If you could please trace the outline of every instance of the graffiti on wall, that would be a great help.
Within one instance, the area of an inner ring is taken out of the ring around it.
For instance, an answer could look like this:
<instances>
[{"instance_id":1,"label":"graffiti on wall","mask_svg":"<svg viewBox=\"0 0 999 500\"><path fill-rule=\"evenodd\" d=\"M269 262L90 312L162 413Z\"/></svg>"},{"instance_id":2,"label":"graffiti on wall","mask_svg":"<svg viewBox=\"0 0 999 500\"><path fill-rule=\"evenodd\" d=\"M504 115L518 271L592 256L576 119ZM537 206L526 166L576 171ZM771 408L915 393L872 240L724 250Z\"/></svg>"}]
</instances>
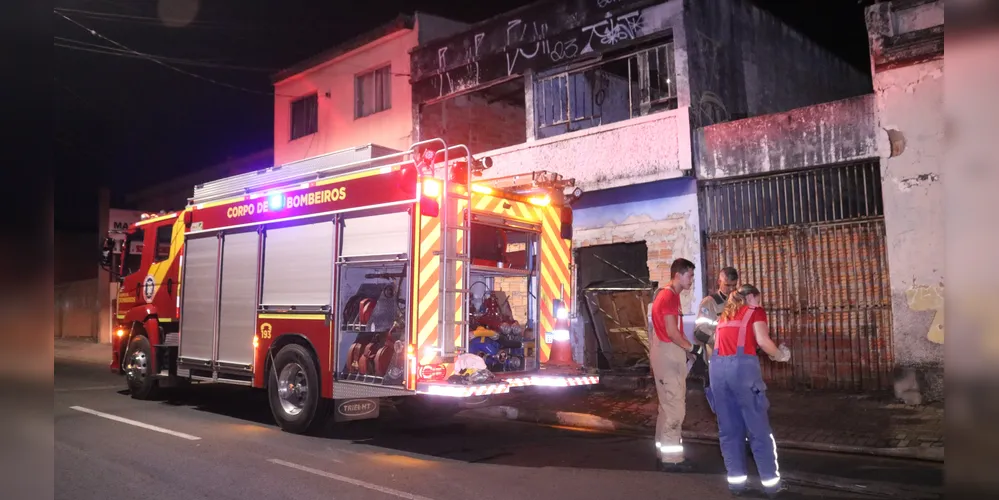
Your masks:
<instances>
[{"instance_id":1,"label":"graffiti on wall","mask_svg":"<svg viewBox=\"0 0 999 500\"><path fill-rule=\"evenodd\" d=\"M518 76L529 70L540 71L575 60L618 48L631 41L670 29L671 19L681 11L680 2L658 0L566 0L561 2L543 2L506 16L500 16L471 30L420 47L412 53L412 78L414 101L421 103Z\"/></svg>"},{"instance_id":2,"label":"graffiti on wall","mask_svg":"<svg viewBox=\"0 0 999 500\"><path fill-rule=\"evenodd\" d=\"M702 68L701 73L700 84L703 88L699 91L694 90L691 100L691 109L692 121L695 127L703 127L729 120L730 115L723 99L714 91L722 88L722 71L718 70L724 45L722 41L709 36L700 30L696 30L692 40L691 46L693 54L692 61L698 61Z\"/></svg>"},{"instance_id":3,"label":"graffiti on wall","mask_svg":"<svg viewBox=\"0 0 999 500\"><path fill-rule=\"evenodd\" d=\"M943 290L942 286L935 286L917 285L906 290L906 295L907 303L910 309L917 312L934 312L934 316L927 333L927 339L936 344L944 344L944 305Z\"/></svg>"}]
</instances>

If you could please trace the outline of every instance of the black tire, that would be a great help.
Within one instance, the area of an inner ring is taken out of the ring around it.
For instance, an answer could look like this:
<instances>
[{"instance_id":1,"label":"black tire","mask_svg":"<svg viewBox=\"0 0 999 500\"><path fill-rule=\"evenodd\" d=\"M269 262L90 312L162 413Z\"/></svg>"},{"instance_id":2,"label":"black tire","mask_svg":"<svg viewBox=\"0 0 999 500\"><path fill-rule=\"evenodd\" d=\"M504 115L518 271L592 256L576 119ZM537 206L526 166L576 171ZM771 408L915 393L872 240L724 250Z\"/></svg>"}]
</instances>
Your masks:
<instances>
[{"instance_id":1,"label":"black tire","mask_svg":"<svg viewBox=\"0 0 999 500\"><path fill-rule=\"evenodd\" d=\"M431 397L423 395L404 396L395 404L396 408L402 416L408 419L423 421L431 420L441 422L447 421L462 409L458 400L453 398L439 397Z\"/></svg>"},{"instance_id":2,"label":"black tire","mask_svg":"<svg viewBox=\"0 0 999 500\"><path fill-rule=\"evenodd\" d=\"M275 421L282 430L296 434L314 433L322 429L328 420L330 401L321 397L318 367L307 349L297 344L289 344L281 349L274 358L268 382L268 400ZM282 386L287 386L287 391L281 391ZM282 377L287 378L286 382L282 384Z\"/></svg>"},{"instance_id":3,"label":"black tire","mask_svg":"<svg viewBox=\"0 0 999 500\"><path fill-rule=\"evenodd\" d=\"M132 339L126 351L124 362L124 370L131 397L140 400L150 400L157 394L158 382L154 374L149 372L152 356L152 348L148 339L143 335L136 335Z\"/></svg>"}]
</instances>

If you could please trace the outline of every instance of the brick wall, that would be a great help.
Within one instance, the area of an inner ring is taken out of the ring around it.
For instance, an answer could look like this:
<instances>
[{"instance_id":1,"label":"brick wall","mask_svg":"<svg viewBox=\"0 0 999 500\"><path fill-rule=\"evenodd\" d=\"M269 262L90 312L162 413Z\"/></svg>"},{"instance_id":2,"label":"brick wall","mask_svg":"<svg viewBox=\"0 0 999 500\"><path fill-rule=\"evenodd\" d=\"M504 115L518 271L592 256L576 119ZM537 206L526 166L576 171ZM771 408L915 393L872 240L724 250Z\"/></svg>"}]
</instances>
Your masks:
<instances>
[{"instance_id":1,"label":"brick wall","mask_svg":"<svg viewBox=\"0 0 999 500\"><path fill-rule=\"evenodd\" d=\"M474 154L526 142L526 117L524 107L501 101L490 104L484 97L474 94L470 94L422 106L419 116L419 134L421 140L439 137L444 139L448 145L466 144Z\"/></svg>"},{"instance_id":2,"label":"brick wall","mask_svg":"<svg viewBox=\"0 0 999 500\"><path fill-rule=\"evenodd\" d=\"M503 294L506 294L512 313L514 319L522 324L527 320L528 297L527 280L521 277L496 277L494 280L494 291L503 293L498 295L501 305L504 299Z\"/></svg>"},{"instance_id":3,"label":"brick wall","mask_svg":"<svg viewBox=\"0 0 999 500\"><path fill-rule=\"evenodd\" d=\"M649 271L649 280L664 286L670 281L669 270L674 259L682 257L699 264L698 243L696 229L692 226L689 214L674 214L658 220L648 216L628 220L610 227L590 228L575 231L573 246L577 248L623 242L645 241L647 248L647 263ZM684 314L691 314L695 312L700 293L699 289L691 289L681 293L681 309ZM701 270L695 270L695 288L701 274Z\"/></svg>"}]
</instances>

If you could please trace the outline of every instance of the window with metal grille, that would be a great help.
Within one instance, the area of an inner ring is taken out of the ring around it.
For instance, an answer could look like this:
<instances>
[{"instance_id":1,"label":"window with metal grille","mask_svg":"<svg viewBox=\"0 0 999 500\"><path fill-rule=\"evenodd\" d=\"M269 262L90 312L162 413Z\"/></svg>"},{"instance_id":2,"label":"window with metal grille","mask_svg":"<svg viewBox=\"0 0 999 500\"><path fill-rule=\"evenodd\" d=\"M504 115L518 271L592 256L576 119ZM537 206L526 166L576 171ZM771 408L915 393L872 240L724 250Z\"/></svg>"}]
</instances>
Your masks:
<instances>
[{"instance_id":1,"label":"window with metal grille","mask_svg":"<svg viewBox=\"0 0 999 500\"><path fill-rule=\"evenodd\" d=\"M291 128L290 141L316 133L318 129L318 94L314 94L291 101Z\"/></svg>"},{"instance_id":2,"label":"window with metal grille","mask_svg":"<svg viewBox=\"0 0 999 500\"><path fill-rule=\"evenodd\" d=\"M365 117L391 108L391 80L390 65L356 76L355 81L355 118Z\"/></svg>"},{"instance_id":3,"label":"window with metal grille","mask_svg":"<svg viewBox=\"0 0 999 500\"><path fill-rule=\"evenodd\" d=\"M535 82L534 102L536 111L537 137L542 138L624 120L664 110L675 109L677 104L673 42L667 42L619 56L605 59L593 65L544 77Z\"/></svg>"},{"instance_id":4,"label":"window with metal grille","mask_svg":"<svg viewBox=\"0 0 999 500\"><path fill-rule=\"evenodd\" d=\"M702 187L704 206L704 228L710 233L761 229L770 227L838 222L880 217L884 214L879 163L875 161L840 165L759 177L706 182Z\"/></svg>"}]
</instances>

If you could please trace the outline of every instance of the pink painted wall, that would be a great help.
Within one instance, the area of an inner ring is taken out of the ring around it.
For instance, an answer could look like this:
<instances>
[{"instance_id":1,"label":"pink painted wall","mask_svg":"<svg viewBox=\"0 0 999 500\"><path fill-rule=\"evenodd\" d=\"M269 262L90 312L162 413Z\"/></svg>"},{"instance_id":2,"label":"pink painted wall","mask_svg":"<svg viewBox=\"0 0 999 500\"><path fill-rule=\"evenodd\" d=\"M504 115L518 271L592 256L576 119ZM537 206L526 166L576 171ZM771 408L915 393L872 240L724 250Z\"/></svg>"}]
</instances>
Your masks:
<instances>
[{"instance_id":1,"label":"pink painted wall","mask_svg":"<svg viewBox=\"0 0 999 500\"><path fill-rule=\"evenodd\" d=\"M399 31L325 63L275 84L274 162L278 165L348 148L371 143L399 150L407 149L411 143L413 124L412 97L409 79L410 59L409 50L418 45L417 29ZM354 119L354 82L355 76L391 63L391 108L359 119ZM314 93L318 93L318 133L290 141L291 102L296 98Z\"/></svg>"},{"instance_id":2,"label":"pink painted wall","mask_svg":"<svg viewBox=\"0 0 999 500\"><path fill-rule=\"evenodd\" d=\"M485 152L480 155L493 158L493 166L484 172L485 178L522 174L536 170L549 170L576 180L576 185L585 190L597 190L684 176L684 171L692 168L691 138L689 108L685 106L675 110L662 112L592 128Z\"/></svg>"}]
</instances>

